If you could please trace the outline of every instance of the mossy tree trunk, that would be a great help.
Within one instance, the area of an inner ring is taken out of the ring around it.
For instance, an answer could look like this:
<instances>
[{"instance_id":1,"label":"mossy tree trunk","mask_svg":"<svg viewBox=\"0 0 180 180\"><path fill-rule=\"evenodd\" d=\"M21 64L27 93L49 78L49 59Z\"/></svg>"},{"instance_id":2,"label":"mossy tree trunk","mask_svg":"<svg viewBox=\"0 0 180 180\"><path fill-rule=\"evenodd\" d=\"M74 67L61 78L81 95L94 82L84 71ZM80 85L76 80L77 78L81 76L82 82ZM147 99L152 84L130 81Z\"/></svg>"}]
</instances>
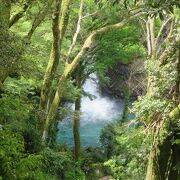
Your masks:
<instances>
[{"instance_id":1,"label":"mossy tree trunk","mask_svg":"<svg viewBox=\"0 0 180 180\"><path fill-rule=\"evenodd\" d=\"M59 20L61 4L62 1L60 0L56 0L55 3L54 8L54 12L52 16L52 26L53 38L53 42L50 56L48 64L45 75L44 76L43 86L41 92L40 106L41 110L45 110L47 105L48 98L49 92L50 87L53 79L50 77L56 72L54 72L57 67L59 61L60 53L60 37L59 24Z\"/></svg>"},{"instance_id":2,"label":"mossy tree trunk","mask_svg":"<svg viewBox=\"0 0 180 180\"><path fill-rule=\"evenodd\" d=\"M162 143L158 140L160 132L164 130L162 128L155 137L154 135L154 142L151 148L148 163L148 167L145 180L164 180L168 178L171 166L173 165L171 163L172 159L172 145L171 140L172 142L173 135L171 135L164 139ZM156 131L158 131L157 129Z\"/></svg>"},{"instance_id":3,"label":"mossy tree trunk","mask_svg":"<svg viewBox=\"0 0 180 180\"><path fill-rule=\"evenodd\" d=\"M74 121L73 127L74 141L74 149L75 161L78 161L80 154L80 118L81 102L81 93L80 93L77 98L75 102L75 106ZM76 86L78 89L82 89L81 88L82 83L81 72L77 70L78 71L76 77Z\"/></svg>"},{"instance_id":4,"label":"mossy tree trunk","mask_svg":"<svg viewBox=\"0 0 180 180\"><path fill-rule=\"evenodd\" d=\"M158 165L157 159L157 155L155 150L153 146L150 152L148 162L148 166L145 180L160 180L159 176L159 172L156 170L158 170L157 163Z\"/></svg>"},{"instance_id":5,"label":"mossy tree trunk","mask_svg":"<svg viewBox=\"0 0 180 180\"><path fill-rule=\"evenodd\" d=\"M50 56L47 67L44 77L43 83L41 91L40 106L40 111L45 114L48 110L48 103L50 98L50 94L52 83L54 79L57 68L59 63L61 48L62 43L65 32L67 28L69 16L70 7L71 3L72 0L67 0L69 1L66 1L62 9L62 14L61 19L59 24L59 17L53 20L53 29L52 27L53 33L53 37L54 41L52 47ZM63 0L59 0L59 3L61 7L62 1ZM55 55L57 51L59 51L58 56L58 57Z\"/></svg>"},{"instance_id":6,"label":"mossy tree trunk","mask_svg":"<svg viewBox=\"0 0 180 180\"><path fill-rule=\"evenodd\" d=\"M81 102L81 98L80 96L76 99L75 103L75 107L74 120L73 128L74 140L74 149L75 161L78 161L80 154L80 118Z\"/></svg>"},{"instance_id":7,"label":"mossy tree trunk","mask_svg":"<svg viewBox=\"0 0 180 180\"><path fill-rule=\"evenodd\" d=\"M42 144L44 145L46 144L46 140L48 136L49 127L51 123L55 120L55 118L57 111L59 105L61 100L63 91L67 81L70 69L68 66L65 66L65 70L61 76L59 80L58 87L59 87L56 91L54 98L50 106L45 122L42 123L44 123L42 135Z\"/></svg>"},{"instance_id":8,"label":"mossy tree trunk","mask_svg":"<svg viewBox=\"0 0 180 180\"><path fill-rule=\"evenodd\" d=\"M47 109L49 94L50 87L53 79L51 79L52 74L52 70L55 70L57 67L59 61L60 53L60 39L59 22L60 12L62 0L55 0L54 7L53 17L52 22L53 42L51 51L50 58L47 69L46 73L45 73L43 86L41 92L40 107L41 113L40 120L41 130L43 131L45 125L44 121L46 112L45 112ZM48 80L48 81L45 80L49 79ZM54 74L54 71L53 72Z\"/></svg>"},{"instance_id":9,"label":"mossy tree trunk","mask_svg":"<svg viewBox=\"0 0 180 180\"><path fill-rule=\"evenodd\" d=\"M60 43L61 45L66 31L69 20L70 13L73 0L65 0L63 4L62 12L61 16L60 27L59 26L60 30Z\"/></svg>"}]
</instances>

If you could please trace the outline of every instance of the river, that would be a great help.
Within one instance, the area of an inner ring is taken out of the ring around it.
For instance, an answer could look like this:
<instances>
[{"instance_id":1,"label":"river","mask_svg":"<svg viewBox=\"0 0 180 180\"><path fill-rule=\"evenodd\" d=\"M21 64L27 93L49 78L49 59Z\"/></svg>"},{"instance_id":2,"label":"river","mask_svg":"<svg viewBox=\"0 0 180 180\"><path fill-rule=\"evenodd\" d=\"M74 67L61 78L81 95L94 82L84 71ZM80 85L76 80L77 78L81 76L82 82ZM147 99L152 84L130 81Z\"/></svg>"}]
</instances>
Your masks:
<instances>
[{"instance_id":1,"label":"river","mask_svg":"<svg viewBox=\"0 0 180 180\"><path fill-rule=\"evenodd\" d=\"M93 100L88 97L82 97L81 104L81 113L80 128L80 132L81 146L84 147L93 146L91 147L96 147L100 146L99 138L101 130L105 125L120 118L121 115L123 110L123 100L108 96L109 95L102 95L100 91L98 79L96 75L92 74L89 79L88 78L83 86L84 91L88 92L94 96ZM60 143L66 144L70 146L74 146L73 137L73 127L72 118L71 116L66 118L61 122L59 123L58 127L59 131L58 132L57 141ZM71 107L72 111L75 107L71 104L67 104Z\"/></svg>"}]
</instances>

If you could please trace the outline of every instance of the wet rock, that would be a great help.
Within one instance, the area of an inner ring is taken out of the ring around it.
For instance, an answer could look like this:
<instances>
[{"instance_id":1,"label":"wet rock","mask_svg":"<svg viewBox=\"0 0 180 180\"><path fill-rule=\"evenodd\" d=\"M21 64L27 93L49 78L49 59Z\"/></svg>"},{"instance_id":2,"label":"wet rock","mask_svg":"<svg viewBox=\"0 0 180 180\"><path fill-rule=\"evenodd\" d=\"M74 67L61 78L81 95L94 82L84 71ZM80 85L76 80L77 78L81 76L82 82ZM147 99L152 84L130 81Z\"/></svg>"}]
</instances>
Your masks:
<instances>
[{"instance_id":1,"label":"wet rock","mask_svg":"<svg viewBox=\"0 0 180 180\"><path fill-rule=\"evenodd\" d=\"M115 64L113 67L108 70L106 75L109 77L109 81L102 87L103 92L120 97L124 97L125 91L128 86L131 90L131 97L137 97L137 96L145 94L146 90L146 76L144 68L144 62L141 60L137 60L129 64L125 64L119 63Z\"/></svg>"}]
</instances>

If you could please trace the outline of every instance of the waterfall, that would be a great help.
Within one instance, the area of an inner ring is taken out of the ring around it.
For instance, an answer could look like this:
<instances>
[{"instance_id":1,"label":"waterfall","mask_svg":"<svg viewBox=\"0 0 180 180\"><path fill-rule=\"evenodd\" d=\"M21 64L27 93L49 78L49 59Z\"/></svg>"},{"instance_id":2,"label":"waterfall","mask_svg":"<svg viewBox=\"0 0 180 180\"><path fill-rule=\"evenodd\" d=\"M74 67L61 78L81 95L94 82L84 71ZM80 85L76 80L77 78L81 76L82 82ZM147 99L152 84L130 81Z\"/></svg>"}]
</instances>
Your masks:
<instances>
[{"instance_id":1,"label":"waterfall","mask_svg":"<svg viewBox=\"0 0 180 180\"><path fill-rule=\"evenodd\" d=\"M95 147L100 145L99 140L100 133L102 128L108 123L119 118L121 116L123 108L123 102L122 100L107 96L101 94L99 90L99 83L96 74L92 74L89 79L88 78L83 86L84 91L85 91L94 96L93 100L88 97L82 97L81 104L81 113L80 130L81 146L85 147L90 146L91 146ZM72 117L67 117L61 122L60 122L58 127L59 131L57 140L61 143L65 143L71 146L73 146L73 138ZM72 105L71 109L74 109L74 106Z\"/></svg>"}]
</instances>

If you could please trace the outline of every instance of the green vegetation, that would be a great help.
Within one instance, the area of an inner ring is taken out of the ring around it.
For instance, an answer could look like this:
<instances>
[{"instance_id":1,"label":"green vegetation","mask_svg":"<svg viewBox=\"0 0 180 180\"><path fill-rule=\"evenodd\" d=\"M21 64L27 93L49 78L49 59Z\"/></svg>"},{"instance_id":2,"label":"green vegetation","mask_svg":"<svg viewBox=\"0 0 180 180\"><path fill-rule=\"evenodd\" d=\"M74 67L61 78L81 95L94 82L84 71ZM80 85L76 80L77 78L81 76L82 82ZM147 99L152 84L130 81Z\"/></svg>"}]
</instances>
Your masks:
<instances>
[{"instance_id":1,"label":"green vegetation","mask_svg":"<svg viewBox=\"0 0 180 180\"><path fill-rule=\"evenodd\" d=\"M178 180L180 176L180 52L179 34L180 22L179 8L180 4L178 0L141 0L37 0L0 0L0 180L17 180L21 179L44 180L48 179L61 180L95 180L106 176L116 180ZM83 90L83 85L92 73L96 73L100 81L100 85L107 83L109 78L107 74L110 67L118 71L118 63L132 67L128 72L124 71L125 78L128 73L128 78L124 80L124 107L122 117L110 123L102 129L100 137L101 147L94 147L82 148L80 140L80 126L81 100L83 96L94 97ZM72 115L73 119L74 147L68 147L57 142L58 123L70 114L66 104L71 103L75 105L75 109ZM132 103L131 94L137 87L143 88L145 94L137 96ZM143 83L138 74L139 67L143 67ZM133 79L137 80L137 84L133 84ZM136 65L137 60L140 64Z\"/></svg>"}]
</instances>

